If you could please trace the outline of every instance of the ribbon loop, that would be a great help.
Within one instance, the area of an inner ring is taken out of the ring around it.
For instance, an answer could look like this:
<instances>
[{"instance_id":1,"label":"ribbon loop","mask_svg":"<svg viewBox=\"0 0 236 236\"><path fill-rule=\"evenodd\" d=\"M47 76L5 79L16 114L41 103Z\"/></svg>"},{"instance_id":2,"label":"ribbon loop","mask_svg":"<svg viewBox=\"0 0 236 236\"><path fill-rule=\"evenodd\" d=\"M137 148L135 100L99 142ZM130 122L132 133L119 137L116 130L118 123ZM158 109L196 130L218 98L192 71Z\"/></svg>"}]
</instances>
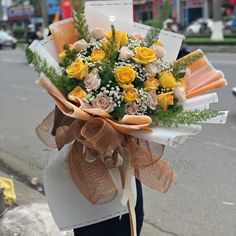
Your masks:
<instances>
[{"instance_id":1,"label":"ribbon loop","mask_svg":"<svg viewBox=\"0 0 236 236\"><path fill-rule=\"evenodd\" d=\"M109 124L103 119L101 118L94 118L90 120L82 127L81 132L81 136L79 140L78 141L87 147L95 150L100 153L110 152L115 150L120 144L122 140L123 136L119 133Z\"/></svg>"},{"instance_id":2,"label":"ribbon loop","mask_svg":"<svg viewBox=\"0 0 236 236\"><path fill-rule=\"evenodd\" d=\"M76 141L73 145L71 153L68 160L69 169L73 180L76 185L84 196L93 204L104 204L109 202L113 200L117 194L117 189L108 170L102 160L99 158L92 162L87 162L83 154L83 145Z\"/></svg>"}]
</instances>

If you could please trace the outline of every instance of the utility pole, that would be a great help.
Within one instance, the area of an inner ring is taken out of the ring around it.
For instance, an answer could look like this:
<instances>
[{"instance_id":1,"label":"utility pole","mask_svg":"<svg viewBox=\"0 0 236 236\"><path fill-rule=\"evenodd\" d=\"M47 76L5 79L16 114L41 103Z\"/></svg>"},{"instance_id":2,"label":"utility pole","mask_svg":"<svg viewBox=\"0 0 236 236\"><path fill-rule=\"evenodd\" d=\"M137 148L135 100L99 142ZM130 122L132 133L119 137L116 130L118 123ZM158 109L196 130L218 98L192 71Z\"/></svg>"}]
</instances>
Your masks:
<instances>
[{"instance_id":1,"label":"utility pole","mask_svg":"<svg viewBox=\"0 0 236 236\"><path fill-rule=\"evenodd\" d=\"M222 5L222 0L213 0L213 20L216 21L221 21L222 19L222 13L221 9Z\"/></svg>"},{"instance_id":2,"label":"utility pole","mask_svg":"<svg viewBox=\"0 0 236 236\"><path fill-rule=\"evenodd\" d=\"M44 35L45 37L48 33L48 24L49 26L48 18L48 0L41 0L41 7L43 22Z\"/></svg>"},{"instance_id":3,"label":"utility pole","mask_svg":"<svg viewBox=\"0 0 236 236\"><path fill-rule=\"evenodd\" d=\"M209 18L209 4L208 0L204 0L203 3L203 16L205 19Z\"/></svg>"},{"instance_id":4,"label":"utility pole","mask_svg":"<svg viewBox=\"0 0 236 236\"><path fill-rule=\"evenodd\" d=\"M223 41L224 39L223 29L222 16L222 10L221 12L222 6L222 0L213 0L213 21L212 34L211 39L215 41Z\"/></svg>"},{"instance_id":5,"label":"utility pole","mask_svg":"<svg viewBox=\"0 0 236 236\"><path fill-rule=\"evenodd\" d=\"M181 0L176 0L176 20L179 25L182 25L182 20L181 22L182 18L181 20L182 16L182 12L181 5L182 5Z\"/></svg>"},{"instance_id":6,"label":"utility pole","mask_svg":"<svg viewBox=\"0 0 236 236\"><path fill-rule=\"evenodd\" d=\"M2 0L0 0L0 23L3 19L3 13Z\"/></svg>"},{"instance_id":7,"label":"utility pole","mask_svg":"<svg viewBox=\"0 0 236 236\"><path fill-rule=\"evenodd\" d=\"M46 28L48 27L48 0L42 0L41 2L41 6L43 21L43 27Z\"/></svg>"}]
</instances>

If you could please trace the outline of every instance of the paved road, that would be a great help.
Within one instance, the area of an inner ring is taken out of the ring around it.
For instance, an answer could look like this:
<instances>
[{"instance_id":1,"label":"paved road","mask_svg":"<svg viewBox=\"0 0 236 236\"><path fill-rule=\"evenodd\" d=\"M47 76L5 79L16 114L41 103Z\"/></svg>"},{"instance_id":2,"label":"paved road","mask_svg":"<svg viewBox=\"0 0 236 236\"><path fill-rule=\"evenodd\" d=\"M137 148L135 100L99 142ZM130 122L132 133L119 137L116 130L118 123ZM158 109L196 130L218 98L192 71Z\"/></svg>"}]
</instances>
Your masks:
<instances>
[{"instance_id":1,"label":"paved road","mask_svg":"<svg viewBox=\"0 0 236 236\"><path fill-rule=\"evenodd\" d=\"M215 53L208 55L214 65L223 70L228 81L229 85L218 92L220 102L217 104L217 108L230 111L227 124L223 126L205 125L201 134L189 140L179 148L168 149L165 155L172 163L178 176L177 185L172 187L168 193L164 194L154 192L148 189L144 189L145 195L145 218L148 223L159 230L160 235L197 236L236 236L236 230L236 116L236 98L231 95L231 87L236 85L236 54L219 54ZM0 50L0 150L4 151L0 155L7 157L11 165L15 166L29 176L41 176L41 170L51 154L40 142L35 135L34 128L50 111L53 107L52 101L43 90L35 85L35 80L37 76L24 60L22 51L18 49L14 51L8 50ZM36 167L32 167L30 160L37 160Z\"/></svg>"}]
</instances>

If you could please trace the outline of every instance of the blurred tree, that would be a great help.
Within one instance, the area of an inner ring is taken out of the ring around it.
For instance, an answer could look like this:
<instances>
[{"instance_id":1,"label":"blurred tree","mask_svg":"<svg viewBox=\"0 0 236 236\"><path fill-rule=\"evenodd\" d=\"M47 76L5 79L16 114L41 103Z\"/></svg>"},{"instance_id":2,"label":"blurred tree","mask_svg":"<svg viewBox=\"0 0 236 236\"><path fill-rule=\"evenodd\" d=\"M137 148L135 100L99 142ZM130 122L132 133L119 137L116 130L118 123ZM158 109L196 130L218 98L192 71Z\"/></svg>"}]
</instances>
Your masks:
<instances>
[{"instance_id":1,"label":"blurred tree","mask_svg":"<svg viewBox=\"0 0 236 236\"><path fill-rule=\"evenodd\" d=\"M43 1L37 0L29 0L29 2L32 6L33 5L35 12L35 16L41 16L42 12L41 7L41 2Z\"/></svg>"},{"instance_id":2,"label":"blurred tree","mask_svg":"<svg viewBox=\"0 0 236 236\"><path fill-rule=\"evenodd\" d=\"M146 24L153 27L159 28L163 28L163 23L166 19L170 18L171 14L171 11L172 7L170 3L168 2L170 1L165 0L161 6L160 7L159 13L158 17L155 18L150 20L148 20L144 23Z\"/></svg>"},{"instance_id":3,"label":"blurred tree","mask_svg":"<svg viewBox=\"0 0 236 236\"><path fill-rule=\"evenodd\" d=\"M24 27L20 26L15 26L14 28L13 26L12 32L14 37L18 38L19 39L24 38L25 31Z\"/></svg>"}]
</instances>

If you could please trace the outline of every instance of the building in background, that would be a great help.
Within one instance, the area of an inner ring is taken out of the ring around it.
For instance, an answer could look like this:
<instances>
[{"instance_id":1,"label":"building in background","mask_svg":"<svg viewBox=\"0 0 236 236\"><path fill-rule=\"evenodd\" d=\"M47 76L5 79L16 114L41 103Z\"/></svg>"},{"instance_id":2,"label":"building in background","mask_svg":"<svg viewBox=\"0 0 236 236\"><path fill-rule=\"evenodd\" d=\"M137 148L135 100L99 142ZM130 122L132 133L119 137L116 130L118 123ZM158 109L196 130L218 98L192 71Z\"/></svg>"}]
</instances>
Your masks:
<instances>
[{"instance_id":1,"label":"building in background","mask_svg":"<svg viewBox=\"0 0 236 236\"><path fill-rule=\"evenodd\" d=\"M174 0L175 2L177 15L176 19L179 24L183 26L187 26L188 25L192 22L199 18L213 18L213 5L212 7L213 1L211 0ZM222 9L222 15L230 17L231 15L236 14L236 0L223 0Z\"/></svg>"},{"instance_id":2,"label":"building in background","mask_svg":"<svg viewBox=\"0 0 236 236\"><path fill-rule=\"evenodd\" d=\"M34 8L32 5L27 2L21 2L19 3L12 1L12 5L7 8L7 19L9 24L12 25L17 25L24 24L26 25L30 23L30 19L35 15Z\"/></svg>"},{"instance_id":3,"label":"building in background","mask_svg":"<svg viewBox=\"0 0 236 236\"><path fill-rule=\"evenodd\" d=\"M0 22L3 22L8 20L7 9L8 7L12 5L12 0L0 0Z\"/></svg>"},{"instance_id":4,"label":"building in background","mask_svg":"<svg viewBox=\"0 0 236 236\"><path fill-rule=\"evenodd\" d=\"M154 7L152 7L156 4L151 0L135 0L133 1L134 7L134 20L137 22L143 22L149 19L151 19L155 17L155 12L153 12ZM155 0L153 1L156 2Z\"/></svg>"},{"instance_id":5,"label":"building in background","mask_svg":"<svg viewBox=\"0 0 236 236\"><path fill-rule=\"evenodd\" d=\"M133 0L134 10L134 20L137 22L144 22L147 20L152 19L157 17L160 11L160 8L164 1L169 1L169 2L172 6L172 14L175 18L176 14L175 0Z\"/></svg>"}]
</instances>

